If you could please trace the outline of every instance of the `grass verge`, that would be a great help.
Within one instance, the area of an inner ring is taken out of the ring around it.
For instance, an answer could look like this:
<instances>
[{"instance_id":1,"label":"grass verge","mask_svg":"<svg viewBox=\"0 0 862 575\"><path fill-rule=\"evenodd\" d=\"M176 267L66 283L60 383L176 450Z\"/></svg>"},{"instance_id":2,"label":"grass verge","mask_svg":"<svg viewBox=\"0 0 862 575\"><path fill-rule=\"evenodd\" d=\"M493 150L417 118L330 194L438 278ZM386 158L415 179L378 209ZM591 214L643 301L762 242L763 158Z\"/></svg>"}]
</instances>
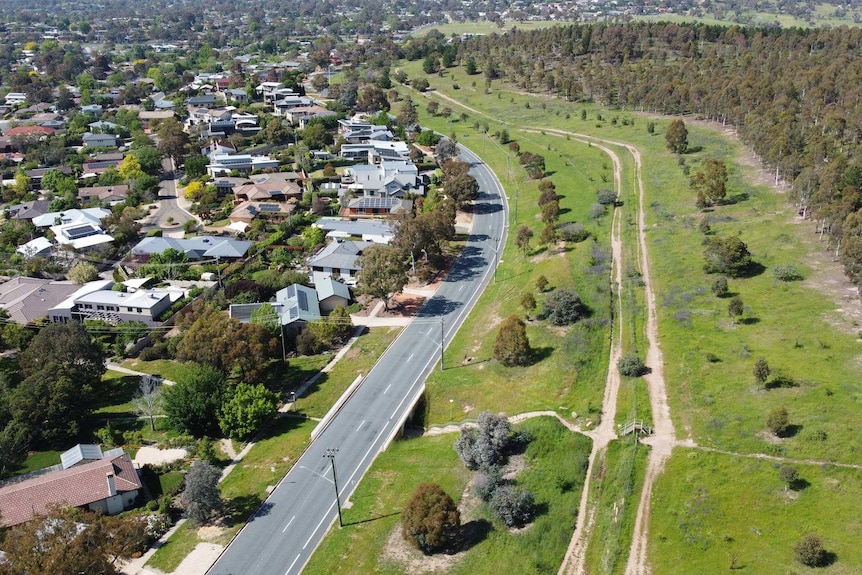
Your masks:
<instances>
[{"instance_id":1,"label":"grass verge","mask_svg":"<svg viewBox=\"0 0 862 575\"><path fill-rule=\"evenodd\" d=\"M571 433L554 418L536 418L517 426L532 433L533 439L525 454L526 466L516 477L516 483L526 486L534 495L540 512L533 523L520 531L510 531L491 515L485 504L472 503L461 522L471 521L481 535L468 550L443 558L448 574L556 573L567 547L576 518L591 442L583 436ZM422 572L429 570L421 553L410 548L404 549L396 529L400 523L399 514L417 484L424 481L438 482L457 502L461 499L472 473L464 468L452 446L455 434L397 441L389 450L379 456L351 499L352 507L344 512L345 528L331 530L306 566L305 573L404 573L409 566Z\"/></svg>"}]
</instances>

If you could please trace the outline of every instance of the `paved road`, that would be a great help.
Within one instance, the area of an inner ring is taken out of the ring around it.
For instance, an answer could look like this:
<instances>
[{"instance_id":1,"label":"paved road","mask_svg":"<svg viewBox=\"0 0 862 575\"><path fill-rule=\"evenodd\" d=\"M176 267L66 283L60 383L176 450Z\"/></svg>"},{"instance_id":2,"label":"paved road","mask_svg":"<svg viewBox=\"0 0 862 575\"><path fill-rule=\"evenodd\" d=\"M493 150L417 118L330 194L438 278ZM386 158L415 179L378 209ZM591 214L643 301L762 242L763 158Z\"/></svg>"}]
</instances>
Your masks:
<instances>
[{"instance_id":1,"label":"paved road","mask_svg":"<svg viewBox=\"0 0 862 575\"><path fill-rule=\"evenodd\" d=\"M195 219L192 215L179 206L177 198L177 182L180 176L174 171L173 164L169 158L164 158L163 167L165 173L170 174L170 177L160 181L158 196L159 203L158 208L145 219L144 228L146 230L162 227L182 231L181 225L187 221Z\"/></svg>"},{"instance_id":2,"label":"paved road","mask_svg":"<svg viewBox=\"0 0 862 575\"><path fill-rule=\"evenodd\" d=\"M411 325L407 327L382 357L353 396L296 463L257 513L209 571L209 575L289 575L299 573L337 516L330 462L324 458L324 449L339 449L335 459L339 492L342 502L347 500L376 456L398 430L399 424L422 391L424 380L440 359L442 325L445 343L450 340L492 276L496 255L494 237L504 244L506 219L500 184L491 171L472 154L462 149L462 158L474 164L472 172L480 184L473 229L461 254L435 296L426 302Z\"/></svg>"}]
</instances>

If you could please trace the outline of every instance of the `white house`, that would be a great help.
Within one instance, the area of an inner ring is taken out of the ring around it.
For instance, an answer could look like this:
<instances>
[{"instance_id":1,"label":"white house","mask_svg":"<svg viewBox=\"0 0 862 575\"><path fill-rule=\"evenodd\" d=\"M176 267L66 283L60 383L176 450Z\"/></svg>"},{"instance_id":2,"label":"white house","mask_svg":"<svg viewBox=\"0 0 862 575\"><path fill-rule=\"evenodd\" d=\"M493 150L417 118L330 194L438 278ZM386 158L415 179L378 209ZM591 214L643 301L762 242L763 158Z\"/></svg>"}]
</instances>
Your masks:
<instances>
[{"instance_id":1,"label":"white house","mask_svg":"<svg viewBox=\"0 0 862 575\"><path fill-rule=\"evenodd\" d=\"M249 172L253 170L260 169L277 168L279 164L278 160L273 159L268 156L254 156L247 154L226 155L224 154L210 154L210 164L207 165L207 170L210 176L214 178L222 175L226 175L232 171Z\"/></svg>"},{"instance_id":2,"label":"white house","mask_svg":"<svg viewBox=\"0 0 862 575\"><path fill-rule=\"evenodd\" d=\"M13 106L26 103L27 99L27 95L25 93L9 92L5 97L5 104L8 105Z\"/></svg>"},{"instance_id":3,"label":"white house","mask_svg":"<svg viewBox=\"0 0 862 575\"><path fill-rule=\"evenodd\" d=\"M365 161L369 163L377 163L388 160L400 160L405 161L409 160L410 154L409 146L406 142L398 141L387 141L371 140L367 142L359 144L343 144L340 151L341 158Z\"/></svg>"}]
</instances>

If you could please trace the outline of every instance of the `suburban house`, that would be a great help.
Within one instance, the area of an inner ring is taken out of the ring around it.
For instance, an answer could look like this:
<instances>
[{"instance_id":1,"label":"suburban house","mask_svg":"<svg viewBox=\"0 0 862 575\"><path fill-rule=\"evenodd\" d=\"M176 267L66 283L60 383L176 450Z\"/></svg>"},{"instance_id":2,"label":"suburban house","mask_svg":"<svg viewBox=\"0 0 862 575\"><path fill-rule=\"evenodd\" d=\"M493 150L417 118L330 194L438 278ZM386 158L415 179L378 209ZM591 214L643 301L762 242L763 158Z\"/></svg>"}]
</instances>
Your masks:
<instances>
[{"instance_id":1,"label":"suburban house","mask_svg":"<svg viewBox=\"0 0 862 575\"><path fill-rule=\"evenodd\" d=\"M82 321L86 319L101 320L113 325L128 321L139 321L151 326L158 324L158 319L175 302L185 296L183 290L159 289L139 289L133 292L113 291L112 285L106 285L94 290L88 284L48 311L48 316L51 322L67 323L71 321Z\"/></svg>"},{"instance_id":2,"label":"suburban house","mask_svg":"<svg viewBox=\"0 0 862 575\"><path fill-rule=\"evenodd\" d=\"M60 245L69 246L75 250L80 251L95 247L112 242L114 238L106 233L99 225L86 222L84 223L68 223L50 226L50 230L54 234L56 242Z\"/></svg>"},{"instance_id":3,"label":"suburban house","mask_svg":"<svg viewBox=\"0 0 862 575\"><path fill-rule=\"evenodd\" d=\"M314 283L320 310L325 314L329 314L337 307L347 307L351 300L349 287L345 284L335 279L329 274L319 272L314 275Z\"/></svg>"},{"instance_id":4,"label":"suburban house","mask_svg":"<svg viewBox=\"0 0 862 575\"><path fill-rule=\"evenodd\" d=\"M25 93L11 92L6 95L4 100L6 105L14 106L26 103L27 99L27 95Z\"/></svg>"},{"instance_id":5,"label":"suburban house","mask_svg":"<svg viewBox=\"0 0 862 575\"><path fill-rule=\"evenodd\" d=\"M291 95L278 99L273 102L273 113L275 116L282 117L291 110L297 108L315 105L315 101L310 97L295 95Z\"/></svg>"},{"instance_id":6,"label":"suburban house","mask_svg":"<svg viewBox=\"0 0 862 575\"><path fill-rule=\"evenodd\" d=\"M213 236L199 236L191 238L181 239L162 237L150 237L142 239L131 251L133 256L147 256L157 253L161 253L171 248L185 254L191 260L210 259L214 258L237 259L245 256L253 242Z\"/></svg>"},{"instance_id":7,"label":"suburban house","mask_svg":"<svg viewBox=\"0 0 862 575\"><path fill-rule=\"evenodd\" d=\"M210 176L214 178L223 175L228 175L231 171L248 172L259 169L261 170L275 168L279 166L278 160L273 159L268 156L254 156L247 154L238 154L234 155L220 154L213 154L209 156L211 162L207 166L207 170Z\"/></svg>"},{"instance_id":8,"label":"suburban house","mask_svg":"<svg viewBox=\"0 0 862 575\"><path fill-rule=\"evenodd\" d=\"M32 223L37 227L46 227L70 224L91 224L97 226L101 226L101 220L111 215L111 210L103 208L87 208L83 209L72 209L59 212L50 212L33 218Z\"/></svg>"},{"instance_id":9,"label":"suburban house","mask_svg":"<svg viewBox=\"0 0 862 575\"><path fill-rule=\"evenodd\" d=\"M10 218L21 220L30 220L49 212L51 202L48 200L34 200L6 207Z\"/></svg>"},{"instance_id":10,"label":"suburban house","mask_svg":"<svg viewBox=\"0 0 862 575\"><path fill-rule=\"evenodd\" d=\"M85 147L117 147L118 143L118 137L113 134L94 133L89 132L82 135L82 142Z\"/></svg>"},{"instance_id":11,"label":"suburban house","mask_svg":"<svg viewBox=\"0 0 862 575\"><path fill-rule=\"evenodd\" d=\"M246 90L239 88L228 88L222 92L223 96L226 101L231 101L236 102L240 104L244 104L248 102L249 98Z\"/></svg>"},{"instance_id":12,"label":"suburban house","mask_svg":"<svg viewBox=\"0 0 862 575\"><path fill-rule=\"evenodd\" d=\"M388 141L372 140L365 143L355 144L343 144L340 150L340 155L342 158L360 161L365 161L369 163L377 163L388 160L393 160L408 161L410 158L409 147L406 142L398 141Z\"/></svg>"},{"instance_id":13,"label":"suburban house","mask_svg":"<svg viewBox=\"0 0 862 575\"><path fill-rule=\"evenodd\" d=\"M126 200L128 196L129 186L124 184L108 186L84 187L78 189L78 197L81 202L86 203L98 201L112 204L121 202Z\"/></svg>"},{"instance_id":14,"label":"suburban house","mask_svg":"<svg viewBox=\"0 0 862 575\"><path fill-rule=\"evenodd\" d=\"M394 227L389 220L366 219L356 220L332 217L322 217L312 225L324 230L327 238L347 239L353 237L360 238L364 241L382 244L388 244L394 237Z\"/></svg>"},{"instance_id":15,"label":"suburban house","mask_svg":"<svg viewBox=\"0 0 862 575\"><path fill-rule=\"evenodd\" d=\"M36 257L46 257L50 254L53 247L53 243L45 237L39 237L20 245L16 248L16 252L22 255L26 259L30 259Z\"/></svg>"},{"instance_id":16,"label":"suburban house","mask_svg":"<svg viewBox=\"0 0 862 575\"><path fill-rule=\"evenodd\" d=\"M81 287L69 281L60 282L37 278L22 277L18 276L0 284L0 308L5 309L13 321L23 325L27 325L47 316L50 309L64 301L71 295L80 289Z\"/></svg>"},{"instance_id":17,"label":"suburban house","mask_svg":"<svg viewBox=\"0 0 862 575\"><path fill-rule=\"evenodd\" d=\"M374 125L364 120L348 119L339 120L338 134L349 144L358 144L365 143L372 140L389 141L394 140L395 136L386 126Z\"/></svg>"},{"instance_id":18,"label":"suburban house","mask_svg":"<svg viewBox=\"0 0 862 575\"><path fill-rule=\"evenodd\" d=\"M245 201L235 207L229 216L231 223L243 223L250 224L256 217L261 216L269 218L284 218L288 217L296 210L296 203L276 202Z\"/></svg>"},{"instance_id":19,"label":"suburban house","mask_svg":"<svg viewBox=\"0 0 862 575\"><path fill-rule=\"evenodd\" d=\"M193 126L203 125L207 127L200 132L200 139L206 139L211 137L220 138L237 132L247 137L257 134L261 129L258 125L259 118L254 114L237 112L236 108L232 107L211 109L191 107L187 110L189 114L185 124L187 132Z\"/></svg>"},{"instance_id":20,"label":"suburban house","mask_svg":"<svg viewBox=\"0 0 862 575\"><path fill-rule=\"evenodd\" d=\"M293 284L278 291L270 304L274 309L283 328L292 333L298 333L309 322L320 320L323 312L328 314L337 306L347 306L350 301L349 287L327 276L328 281L324 280L314 289L298 284ZM261 307L262 303L232 304L229 312L231 317L245 323L249 322L254 311Z\"/></svg>"},{"instance_id":21,"label":"suburban house","mask_svg":"<svg viewBox=\"0 0 862 575\"><path fill-rule=\"evenodd\" d=\"M93 133L116 133L120 127L118 124L107 121L100 120L88 124L89 131Z\"/></svg>"},{"instance_id":22,"label":"suburban house","mask_svg":"<svg viewBox=\"0 0 862 575\"><path fill-rule=\"evenodd\" d=\"M283 111L282 116L289 122L300 129L305 129L308 125L309 121L316 118L334 117L338 114L321 106L316 105L294 107Z\"/></svg>"},{"instance_id":23,"label":"suburban house","mask_svg":"<svg viewBox=\"0 0 862 575\"><path fill-rule=\"evenodd\" d=\"M361 241L346 241L334 240L308 260L308 265L311 272L323 272L337 278L343 278L347 283L355 281L361 266L359 262L361 253L374 243Z\"/></svg>"},{"instance_id":24,"label":"suburban house","mask_svg":"<svg viewBox=\"0 0 862 575\"><path fill-rule=\"evenodd\" d=\"M378 164L358 165L346 167L341 179L342 189L352 192L356 195L390 197L402 197L407 194L424 195L425 189L423 184L419 177L418 168L412 161L383 161Z\"/></svg>"},{"instance_id":25,"label":"suburban house","mask_svg":"<svg viewBox=\"0 0 862 575\"><path fill-rule=\"evenodd\" d=\"M304 191L296 182L299 176L293 172L278 172L280 173L263 174L252 176L250 182L233 188L233 193L238 201L254 200L259 201L277 201L282 202L291 199L300 200Z\"/></svg>"},{"instance_id":26,"label":"suburban house","mask_svg":"<svg viewBox=\"0 0 862 575\"><path fill-rule=\"evenodd\" d=\"M350 199L345 207L341 211L341 215L345 217L352 217L395 216L399 214L412 212L413 206L412 200L395 197L361 197Z\"/></svg>"},{"instance_id":27,"label":"suburban house","mask_svg":"<svg viewBox=\"0 0 862 575\"><path fill-rule=\"evenodd\" d=\"M212 94L207 94L203 95L190 97L186 100L186 105L190 107L210 107L215 105L216 101L216 96Z\"/></svg>"},{"instance_id":28,"label":"suburban house","mask_svg":"<svg viewBox=\"0 0 862 575\"><path fill-rule=\"evenodd\" d=\"M48 173L52 171L57 171L70 177L73 173L71 168L67 166L55 166L53 167L37 168L25 171L25 175L30 179L30 188L38 191L41 187L42 178Z\"/></svg>"},{"instance_id":29,"label":"suburban house","mask_svg":"<svg viewBox=\"0 0 862 575\"><path fill-rule=\"evenodd\" d=\"M121 448L104 452L96 445L79 445L61 454L61 465L29 474L24 478L18 478L0 487L0 526L9 527L46 515L54 505L78 507L109 514L116 514L132 507L144 488L137 471L128 454Z\"/></svg>"},{"instance_id":30,"label":"suburban house","mask_svg":"<svg viewBox=\"0 0 862 575\"><path fill-rule=\"evenodd\" d=\"M175 116L174 110L170 109L161 109L152 111L144 110L140 110L138 116L144 127L145 131L151 130L155 124L159 122Z\"/></svg>"},{"instance_id":31,"label":"suburban house","mask_svg":"<svg viewBox=\"0 0 862 575\"><path fill-rule=\"evenodd\" d=\"M125 156L121 153L109 153L97 154L83 163L82 168L81 179L92 178L98 176L112 168L116 169L122 162Z\"/></svg>"}]
</instances>

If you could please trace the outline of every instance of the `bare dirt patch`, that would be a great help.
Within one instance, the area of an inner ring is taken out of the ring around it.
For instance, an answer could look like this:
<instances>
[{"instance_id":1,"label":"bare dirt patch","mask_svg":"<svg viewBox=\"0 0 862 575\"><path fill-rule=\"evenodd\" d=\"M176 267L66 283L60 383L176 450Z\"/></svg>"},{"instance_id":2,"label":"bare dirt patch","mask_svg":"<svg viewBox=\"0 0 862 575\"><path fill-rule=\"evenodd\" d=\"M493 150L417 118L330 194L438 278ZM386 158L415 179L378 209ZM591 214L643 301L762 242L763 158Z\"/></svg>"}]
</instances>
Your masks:
<instances>
[{"instance_id":1,"label":"bare dirt patch","mask_svg":"<svg viewBox=\"0 0 862 575\"><path fill-rule=\"evenodd\" d=\"M214 526L204 526L199 528L197 534L200 541L209 542L217 540L221 536L226 532L225 528L213 525Z\"/></svg>"},{"instance_id":2,"label":"bare dirt patch","mask_svg":"<svg viewBox=\"0 0 862 575\"><path fill-rule=\"evenodd\" d=\"M447 572L464 559L464 552L449 554L440 553L432 555L426 555L413 547L403 538L401 525L399 524L390 535L383 550L383 559L396 565L404 573L408 575L420 575L428 573L440 573Z\"/></svg>"}]
</instances>

